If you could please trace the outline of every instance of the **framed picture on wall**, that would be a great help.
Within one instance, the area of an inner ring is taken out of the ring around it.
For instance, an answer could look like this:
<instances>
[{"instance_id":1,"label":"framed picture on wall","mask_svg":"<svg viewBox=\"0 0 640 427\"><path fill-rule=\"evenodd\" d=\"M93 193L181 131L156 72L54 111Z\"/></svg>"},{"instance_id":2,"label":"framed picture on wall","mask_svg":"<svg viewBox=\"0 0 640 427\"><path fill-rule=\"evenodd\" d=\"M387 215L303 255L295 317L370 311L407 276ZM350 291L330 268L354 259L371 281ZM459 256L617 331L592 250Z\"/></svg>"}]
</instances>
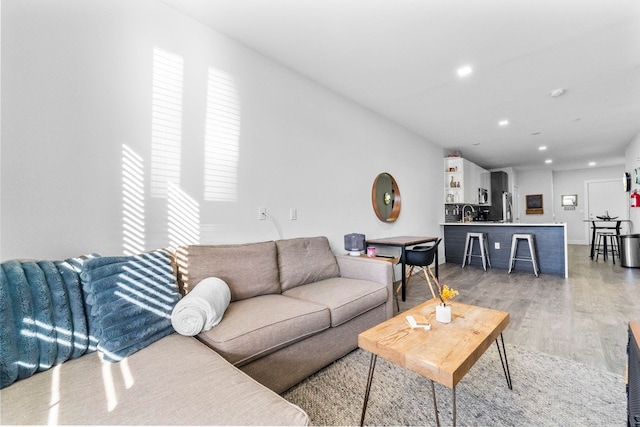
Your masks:
<instances>
[{"instance_id":1,"label":"framed picture on wall","mask_svg":"<svg viewBox=\"0 0 640 427\"><path fill-rule=\"evenodd\" d=\"M543 194L536 194L534 195L526 195L526 215L535 214L544 214L543 205Z\"/></svg>"},{"instance_id":2,"label":"framed picture on wall","mask_svg":"<svg viewBox=\"0 0 640 427\"><path fill-rule=\"evenodd\" d=\"M561 205L564 207L573 207L577 206L578 195L562 195L561 198Z\"/></svg>"}]
</instances>

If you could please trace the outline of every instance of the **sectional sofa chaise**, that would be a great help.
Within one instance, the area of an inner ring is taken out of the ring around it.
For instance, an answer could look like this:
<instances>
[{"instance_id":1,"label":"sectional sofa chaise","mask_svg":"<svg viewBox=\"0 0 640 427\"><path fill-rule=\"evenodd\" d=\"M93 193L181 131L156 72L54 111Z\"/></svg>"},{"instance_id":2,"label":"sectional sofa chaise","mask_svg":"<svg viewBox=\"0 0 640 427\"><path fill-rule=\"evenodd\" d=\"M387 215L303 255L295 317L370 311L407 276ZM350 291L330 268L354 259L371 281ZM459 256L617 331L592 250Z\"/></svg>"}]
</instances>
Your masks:
<instances>
[{"instance_id":1,"label":"sectional sofa chaise","mask_svg":"<svg viewBox=\"0 0 640 427\"><path fill-rule=\"evenodd\" d=\"M357 334L391 317L393 308L391 263L363 258L334 255L325 236L233 245L191 245L178 248L175 253L161 250L128 257L91 256L63 261L5 261L0 268L0 334L1 424L218 425L308 425L308 415L279 394L357 347ZM171 315L175 306L188 300L190 290L214 277L227 285L230 298L218 324L193 336L178 335L173 327Z\"/></svg>"}]
</instances>

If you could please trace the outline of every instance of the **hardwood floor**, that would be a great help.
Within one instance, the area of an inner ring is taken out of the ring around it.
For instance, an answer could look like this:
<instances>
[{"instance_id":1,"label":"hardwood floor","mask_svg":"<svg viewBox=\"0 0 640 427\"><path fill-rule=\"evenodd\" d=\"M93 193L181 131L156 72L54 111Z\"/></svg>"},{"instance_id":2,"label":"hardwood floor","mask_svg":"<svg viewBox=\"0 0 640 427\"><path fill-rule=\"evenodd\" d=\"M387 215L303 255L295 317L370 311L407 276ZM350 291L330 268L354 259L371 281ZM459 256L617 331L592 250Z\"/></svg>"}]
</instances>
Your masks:
<instances>
[{"instance_id":1,"label":"hardwood floor","mask_svg":"<svg viewBox=\"0 0 640 427\"><path fill-rule=\"evenodd\" d=\"M640 321L640 269L621 267L617 261L615 265L609 260L592 261L589 257L589 246L569 245L569 278L542 273L538 279L531 273L516 271L508 275L507 270L491 269L484 273L481 267L469 266L462 269L460 265L446 263L439 266L440 282L458 290L460 294L453 300L510 312L510 323L504 333L505 342L527 349L533 349L586 364L618 374L624 374L626 367L627 326L629 321ZM432 297L422 272L410 278L405 303L399 298L401 312Z\"/></svg>"}]
</instances>

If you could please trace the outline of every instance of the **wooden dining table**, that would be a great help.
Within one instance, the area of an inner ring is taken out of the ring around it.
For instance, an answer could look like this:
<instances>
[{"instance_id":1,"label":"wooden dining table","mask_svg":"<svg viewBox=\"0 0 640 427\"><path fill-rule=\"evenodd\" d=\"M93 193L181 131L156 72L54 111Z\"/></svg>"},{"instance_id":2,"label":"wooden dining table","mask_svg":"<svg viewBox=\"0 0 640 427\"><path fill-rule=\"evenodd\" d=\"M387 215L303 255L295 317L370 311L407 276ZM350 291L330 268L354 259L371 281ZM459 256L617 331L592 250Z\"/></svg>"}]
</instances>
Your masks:
<instances>
[{"instance_id":1,"label":"wooden dining table","mask_svg":"<svg viewBox=\"0 0 640 427\"><path fill-rule=\"evenodd\" d=\"M407 247L418 245L423 243L436 242L439 237L413 236L395 236L397 237L392 237L373 239L366 239L366 246L372 245L396 247L401 248L401 258L402 286L402 301L406 301L406 277L405 252ZM436 250L435 257L435 274L438 278L438 253Z\"/></svg>"}]
</instances>

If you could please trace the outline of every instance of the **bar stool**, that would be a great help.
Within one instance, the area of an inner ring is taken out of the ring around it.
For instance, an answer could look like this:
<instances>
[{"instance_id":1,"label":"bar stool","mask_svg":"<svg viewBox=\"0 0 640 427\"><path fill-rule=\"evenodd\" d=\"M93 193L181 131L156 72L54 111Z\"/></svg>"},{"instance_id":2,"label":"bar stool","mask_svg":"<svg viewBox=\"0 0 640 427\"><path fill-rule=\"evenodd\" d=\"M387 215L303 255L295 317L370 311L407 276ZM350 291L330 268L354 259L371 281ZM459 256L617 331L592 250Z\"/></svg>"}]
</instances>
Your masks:
<instances>
[{"instance_id":1,"label":"bar stool","mask_svg":"<svg viewBox=\"0 0 640 427\"><path fill-rule=\"evenodd\" d=\"M600 254L602 254L605 261L607 260L607 253L611 253L613 264L615 264L615 260L616 254L619 258L619 249L617 243L617 234L610 232L598 232L598 239L596 251L596 263ZM610 248L608 248L607 239L611 240L610 241Z\"/></svg>"},{"instance_id":2,"label":"bar stool","mask_svg":"<svg viewBox=\"0 0 640 427\"><path fill-rule=\"evenodd\" d=\"M509 265L509 269L508 273L511 273L516 261L528 261L532 263L535 276L538 277L539 275L539 268L536 254L537 252L534 238L534 234L513 234L512 237L511 249ZM516 257L517 252L518 244L521 240L525 240L528 242L530 257Z\"/></svg>"},{"instance_id":3,"label":"bar stool","mask_svg":"<svg viewBox=\"0 0 640 427\"><path fill-rule=\"evenodd\" d=\"M465 247L464 252L462 268L464 268L466 264L471 264L471 257L481 257L484 270L486 271L487 267L487 263L491 268L491 264L489 256L488 240L486 234L487 233L471 232L467 232L466 235ZM473 254L473 243L477 238L480 248L480 254Z\"/></svg>"}]
</instances>

